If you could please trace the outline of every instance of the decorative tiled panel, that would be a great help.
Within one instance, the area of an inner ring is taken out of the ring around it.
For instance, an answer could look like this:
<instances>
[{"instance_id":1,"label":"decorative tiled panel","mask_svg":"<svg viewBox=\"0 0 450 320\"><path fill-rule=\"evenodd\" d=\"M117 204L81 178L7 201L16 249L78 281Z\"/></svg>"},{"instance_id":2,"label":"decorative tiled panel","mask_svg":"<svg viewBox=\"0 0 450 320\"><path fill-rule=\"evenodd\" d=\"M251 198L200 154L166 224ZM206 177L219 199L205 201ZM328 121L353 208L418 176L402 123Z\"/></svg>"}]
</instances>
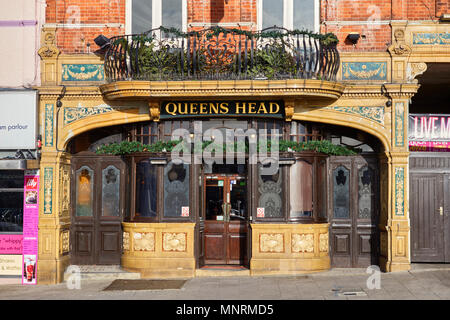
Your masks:
<instances>
[{"instance_id":1,"label":"decorative tiled panel","mask_svg":"<svg viewBox=\"0 0 450 320\"><path fill-rule=\"evenodd\" d=\"M111 112L115 110L112 107L106 104L101 105L93 107L84 107L80 104L76 107L68 107L64 108L64 125L67 125L73 122L84 118L89 116L101 114Z\"/></svg>"},{"instance_id":2,"label":"decorative tiled panel","mask_svg":"<svg viewBox=\"0 0 450 320\"><path fill-rule=\"evenodd\" d=\"M134 250L137 251L155 251L155 233L153 232L144 233L144 232L140 233L136 232L133 236L134 240ZM125 237L124 235L124 239L125 241Z\"/></svg>"},{"instance_id":3,"label":"decorative tiled panel","mask_svg":"<svg viewBox=\"0 0 450 320\"><path fill-rule=\"evenodd\" d=\"M54 105L52 104L46 104L45 107L45 118L44 122L45 130L45 141L44 146L47 147L51 147L53 146L53 142L54 120Z\"/></svg>"},{"instance_id":4,"label":"decorative tiled panel","mask_svg":"<svg viewBox=\"0 0 450 320\"><path fill-rule=\"evenodd\" d=\"M450 33L413 33L413 45L450 45Z\"/></svg>"},{"instance_id":5,"label":"decorative tiled panel","mask_svg":"<svg viewBox=\"0 0 450 320\"><path fill-rule=\"evenodd\" d=\"M163 232L163 251L175 251L182 252L186 251L186 233L167 233Z\"/></svg>"},{"instance_id":6,"label":"decorative tiled panel","mask_svg":"<svg viewBox=\"0 0 450 320\"><path fill-rule=\"evenodd\" d=\"M74 81L78 82L83 81L104 81L104 64L62 64L62 81Z\"/></svg>"},{"instance_id":7,"label":"decorative tiled panel","mask_svg":"<svg viewBox=\"0 0 450 320\"><path fill-rule=\"evenodd\" d=\"M284 252L284 235L281 233L261 233L260 236L259 242L260 252L265 253L265 252L276 253L280 253Z\"/></svg>"},{"instance_id":8,"label":"decorative tiled panel","mask_svg":"<svg viewBox=\"0 0 450 320\"><path fill-rule=\"evenodd\" d=\"M342 80L387 80L387 62L342 62Z\"/></svg>"},{"instance_id":9,"label":"decorative tiled panel","mask_svg":"<svg viewBox=\"0 0 450 320\"><path fill-rule=\"evenodd\" d=\"M345 113L358 115L360 116L379 123L384 125L384 108L383 106L375 107L363 107L365 106L358 107L336 106L333 106L325 108L336 111Z\"/></svg>"},{"instance_id":10,"label":"decorative tiled panel","mask_svg":"<svg viewBox=\"0 0 450 320\"><path fill-rule=\"evenodd\" d=\"M403 101L395 104L395 146L398 147L403 147L404 145L404 117L405 109Z\"/></svg>"},{"instance_id":11,"label":"decorative tiled panel","mask_svg":"<svg viewBox=\"0 0 450 320\"><path fill-rule=\"evenodd\" d=\"M130 241L129 236L129 232L123 232L123 250L125 251L129 251L130 247L129 245Z\"/></svg>"},{"instance_id":12,"label":"decorative tiled panel","mask_svg":"<svg viewBox=\"0 0 450 320\"><path fill-rule=\"evenodd\" d=\"M403 216L404 214L404 170L406 170L402 167L397 167L399 168L395 168L395 214L398 215Z\"/></svg>"},{"instance_id":13,"label":"decorative tiled panel","mask_svg":"<svg viewBox=\"0 0 450 320\"><path fill-rule=\"evenodd\" d=\"M52 204L53 184L53 168L45 168L44 171L44 214L51 214L52 212Z\"/></svg>"},{"instance_id":14,"label":"decorative tiled panel","mask_svg":"<svg viewBox=\"0 0 450 320\"><path fill-rule=\"evenodd\" d=\"M303 252L308 252L310 253L314 251L314 235L312 234L292 234L291 251L295 253Z\"/></svg>"},{"instance_id":15,"label":"decorative tiled panel","mask_svg":"<svg viewBox=\"0 0 450 320\"><path fill-rule=\"evenodd\" d=\"M328 252L329 244L329 237L328 233L323 233L319 235L319 248L320 252Z\"/></svg>"}]
</instances>

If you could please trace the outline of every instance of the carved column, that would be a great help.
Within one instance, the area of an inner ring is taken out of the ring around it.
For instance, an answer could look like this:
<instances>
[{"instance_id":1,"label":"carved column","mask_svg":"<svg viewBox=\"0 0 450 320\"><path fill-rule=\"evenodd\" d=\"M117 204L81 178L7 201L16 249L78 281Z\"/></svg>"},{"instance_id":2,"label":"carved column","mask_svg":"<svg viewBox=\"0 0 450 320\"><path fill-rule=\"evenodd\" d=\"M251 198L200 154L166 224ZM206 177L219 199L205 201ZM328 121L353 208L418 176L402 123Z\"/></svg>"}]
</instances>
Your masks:
<instances>
[{"instance_id":1,"label":"carved column","mask_svg":"<svg viewBox=\"0 0 450 320\"><path fill-rule=\"evenodd\" d=\"M414 95L417 90L418 86L414 85L386 85L392 104L389 111L391 120L391 147L389 152L386 151L385 157L381 162L382 175L380 179L382 196L381 197L382 211L380 225L381 229L380 236L380 245L381 249L380 266L384 271L397 271L410 269L410 229L408 188L409 184L408 159L409 153L407 132L409 99Z\"/></svg>"},{"instance_id":2,"label":"carved column","mask_svg":"<svg viewBox=\"0 0 450 320\"><path fill-rule=\"evenodd\" d=\"M40 103L40 114L39 121L43 134L42 155L40 163L40 173L41 177L39 219L39 245L37 278L38 284L55 284L63 281L63 275L65 270L69 263L70 237L69 235L70 219L70 154L57 150L56 131L56 100L57 96L50 96L42 95Z\"/></svg>"}]
</instances>

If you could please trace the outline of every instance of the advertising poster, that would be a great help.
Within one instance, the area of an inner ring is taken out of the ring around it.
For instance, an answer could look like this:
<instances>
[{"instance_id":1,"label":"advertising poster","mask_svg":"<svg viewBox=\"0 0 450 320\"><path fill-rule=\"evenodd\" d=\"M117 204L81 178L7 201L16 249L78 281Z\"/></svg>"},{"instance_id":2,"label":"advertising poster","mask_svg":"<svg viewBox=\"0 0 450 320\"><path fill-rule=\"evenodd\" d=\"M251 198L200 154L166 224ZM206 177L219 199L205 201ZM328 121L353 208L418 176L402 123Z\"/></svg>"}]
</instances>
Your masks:
<instances>
[{"instance_id":1,"label":"advertising poster","mask_svg":"<svg viewBox=\"0 0 450 320\"><path fill-rule=\"evenodd\" d=\"M38 228L39 206L39 170L25 170L24 187L24 200L23 223L23 239L22 244L23 248L22 251L23 255L22 272L22 284L36 284L37 257L38 253Z\"/></svg>"},{"instance_id":2,"label":"advertising poster","mask_svg":"<svg viewBox=\"0 0 450 320\"><path fill-rule=\"evenodd\" d=\"M450 152L450 115L442 114L438 115L430 114L410 114L408 128L409 150L411 151L432 152Z\"/></svg>"}]
</instances>

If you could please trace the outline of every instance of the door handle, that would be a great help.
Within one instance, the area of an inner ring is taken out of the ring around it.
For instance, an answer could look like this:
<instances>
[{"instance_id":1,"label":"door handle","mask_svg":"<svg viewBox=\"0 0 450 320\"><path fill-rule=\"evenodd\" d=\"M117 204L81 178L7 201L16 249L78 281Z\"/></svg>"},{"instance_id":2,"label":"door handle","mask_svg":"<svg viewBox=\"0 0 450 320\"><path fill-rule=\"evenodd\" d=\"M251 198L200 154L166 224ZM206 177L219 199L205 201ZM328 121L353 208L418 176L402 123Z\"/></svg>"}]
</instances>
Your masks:
<instances>
[{"instance_id":1,"label":"door handle","mask_svg":"<svg viewBox=\"0 0 450 320\"><path fill-rule=\"evenodd\" d=\"M439 208L439 212L442 217L443 215L443 207L442 206Z\"/></svg>"}]
</instances>

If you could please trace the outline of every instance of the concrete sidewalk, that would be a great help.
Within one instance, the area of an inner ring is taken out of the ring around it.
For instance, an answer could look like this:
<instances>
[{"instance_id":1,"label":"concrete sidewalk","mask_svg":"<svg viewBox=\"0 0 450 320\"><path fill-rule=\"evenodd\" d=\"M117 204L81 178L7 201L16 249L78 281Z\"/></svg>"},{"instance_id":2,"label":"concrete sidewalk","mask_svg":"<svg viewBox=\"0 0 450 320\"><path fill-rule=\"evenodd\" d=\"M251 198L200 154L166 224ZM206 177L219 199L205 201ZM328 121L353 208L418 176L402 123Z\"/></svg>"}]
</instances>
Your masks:
<instances>
[{"instance_id":1,"label":"concrete sidewalk","mask_svg":"<svg viewBox=\"0 0 450 320\"><path fill-rule=\"evenodd\" d=\"M17 299L49 300L56 299L79 300L113 300L117 299L126 300L154 299L177 300L273 300L283 299L290 300L301 300L305 299L322 300L336 299L341 300L367 299L372 300L430 299L435 300L450 299L450 265L439 266L433 265L423 265L418 267L414 266L411 271L391 273L381 273L381 289L368 289L366 284L369 277L365 269L335 269L326 272L294 276L240 277L199 277L188 280L182 289L137 291L101 291L111 284L112 280L81 280L81 289L68 289L66 283L54 285L23 286L19 284L6 284L0 285L0 300Z\"/></svg>"}]
</instances>

